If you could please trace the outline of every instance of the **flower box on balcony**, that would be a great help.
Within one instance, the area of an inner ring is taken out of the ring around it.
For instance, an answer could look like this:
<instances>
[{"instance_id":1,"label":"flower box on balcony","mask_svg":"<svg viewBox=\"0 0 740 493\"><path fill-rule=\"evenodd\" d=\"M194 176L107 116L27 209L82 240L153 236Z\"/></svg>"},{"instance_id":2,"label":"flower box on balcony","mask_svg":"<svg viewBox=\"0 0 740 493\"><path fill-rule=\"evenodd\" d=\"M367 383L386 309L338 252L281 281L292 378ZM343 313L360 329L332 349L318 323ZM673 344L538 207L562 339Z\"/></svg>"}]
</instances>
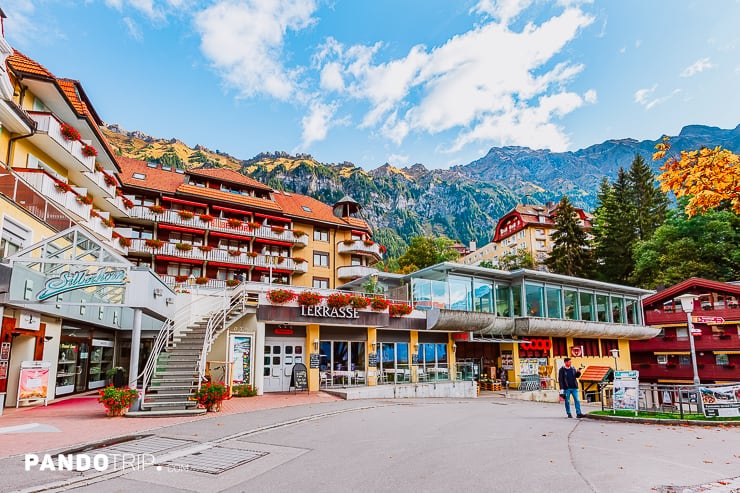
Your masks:
<instances>
[{"instance_id":1,"label":"flower box on balcony","mask_svg":"<svg viewBox=\"0 0 740 493\"><path fill-rule=\"evenodd\" d=\"M105 226L109 228L111 228L115 227L115 224L112 218L107 218L109 219L101 219L101 223Z\"/></svg>"},{"instance_id":2,"label":"flower box on balcony","mask_svg":"<svg viewBox=\"0 0 740 493\"><path fill-rule=\"evenodd\" d=\"M77 197L77 201L85 205L89 205L93 203L93 199L92 195L88 193L87 195L78 195Z\"/></svg>"},{"instance_id":3,"label":"flower box on balcony","mask_svg":"<svg viewBox=\"0 0 740 493\"><path fill-rule=\"evenodd\" d=\"M209 245L202 245L198 246L199 250L205 253L207 253L213 250L214 247Z\"/></svg>"},{"instance_id":4,"label":"flower box on balcony","mask_svg":"<svg viewBox=\"0 0 740 493\"><path fill-rule=\"evenodd\" d=\"M107 186L113 187L117 185L116 179L112 176L108 174L104 174L104 181Z\"/></svg>"},{"instance_id":5,"label":"flower box on balcony","mask_svg":"<svg viewBox=\"0 0 740 493\"><path fill-rule=\"evenodd\" d=\"M277 264L283 264L285 261L286 260L285 257L279 256L277 258Z\"/></svg>"},{"instance_id":6,"label":"flower box on balcony","mask_svg":"<svg viewBox=\"0 0 740 493\"><path fill-rule=\"evenodd\" d=\"M403 303L399 304L389 304L389 313L391 317L401 317L410 314L412 311L412 306Z\"/></svg>"},{"instance_id":7,"label":"flower box on balcony","mask_svg":"<svg viewBox=\"0 0 740 493\"><path fill-rule=\"evenodd\" d=\"M63 193L70 192L73 188L67 183L59 181L58 180L55 184L56 189Z\"/></svg>"},{"instance_id":8,"label":"flower box on balcony","mask_svg":"<svg viewBox=\"0 0 740 493\"><path fill-rule=\"evenodd\" d=\"M176 276L175 277L175 281L178 283L183 283L187 281L188 280L188 276L186 275L178 275Z\"/></svg>"},{"instance_id":9,"label":"flower box on balcony","mask_svg":"<svg viewBox=\"0 0 740 493\"><path fill-rule=\"evenodd\" d=\"M359 295L353 295L349 301L354 308L361 309L367 308L370 302L366 297Z\"/></svg>"},{"instance_id":10,"label":"flower box on balcony","mask_svg":"<svg viewBox=\"0 0 740 493\"><path fill-rule=\"evenodd\" d=\"M163 245L164 244L162 240L154 239L146 239L145 241L145 245L150 248L154 249L158 249L162 247Z\"/></svg>"},{"instance_id":11,"label":"flower box on balcony","mask_svg":"<svg viewBox=\"0 0 740 493\"><path fill-rule=\"evenodd\" d=\"M95 171L100 172L104 172L104 169L100 163L96 162L95 161L94 167Z\"/></svg>"},{"instance_id":12,"label":"flower box on balcony","mask_svg":"<svg viewBox=\"0 0 740 493\"><path fill-rule=\"evenodd\" d=\"M294 229L293 234L296 238L300 238L307 235L307 234L305 231L301 230L295 230Z\"/></svg>"},{"instance_id":13,"label":"flower box on balcony","mask_svg":"<svg viewBox=\"0 0 740 493\"><path fill-rule=\"evenodd\" d=\"M249 257L254 258L258 256L259 254L256 252L250 251L245 254Z\"/></svg>"},{"instance_id":14,"label":"flower box on balcony","mask_svg":"<svg viewBox=\"0 0 740 493\"><path fill-rule=\"evenodd\" d=\"M278 226L274 225L276 226L271 226L271 231L276 234L281 234L285 232L285 227L281 226Z\"/></svg>"},{"instance_id":15,"label":"flower box on balcony","mask_svg":"<svg viewBox=\"0 0 740 493\"><path fill-rule=\"evenodd\" d=\"M306 262L306 259L301 257L293 257L294 262L297 263L301 263Z\"/></svg>"},{"instance_id":16,"label":"flower box on balcony","mask_svg":"<svg viewBox=\"0 0 740 493\"><path fill-rule=\"evenodd\" d=\"M326 301L326 305L331 308L341 308L349 305L350 301L351 295L343 293L333 293L327 297Z\"/></svg>"},{"instance_id":17,"label":"flower box on balcony","mask_svg":"<svg viewBox=\"0 0 740 493\"><path fill-rule=\"evenodd\" d=\"M81 137L79 131L70 125L62 122L60 129L61 134L64 139L68 141L79 141Z\"/></svg>"},{"instance_id":18,"label":"flower box on balcony","mask_svg":"<svg viewBox=\"0 0 740 493\"><path fill-rule=\"evenodd\" d=\"M381 311L386 309L389 307L390 303L389 301L383 298L373 298L370 303L371 306L373 310Z\"/></svg>"},{"instance_id":19,"label":"flower box on balcony","mask_svg":"<svg viewBox=\"0 0 740 493\"><path fill-rule=\"evenodd\" d=\"M123 237L119 237L118 240L120 246L126 248L131 247L132 243L131 239Z\"/></svg>"},{"instance_id":20,"label":"flower box on balcony","mask_svg":"<svg viewBox=\"0 0 740 493\"><path fill-rule=\"evenodd\" d=\"M241 255L243 253L239 250L228 250L228 254L233 257L237 257Z\"/></svg>"},{"instance_id":21,"label":"flower box on balcony","mask_svg":"<svg viewBox=\"0 0 740 493\"><path fill-rule=\"evenodd\" d=\"M313 306L317 305L321 303L322 297L319 293L308 291L302 291L298 296L298 304L305 306Z\"/></svg>"},{"instance_id":22,"label":"flower box on balcony","mask_svg":"<svg viewBox=\"0 0 740 493\"><path fill-rule=\"evenodd\" d=\"M179 251L187 252L192 250L193 248L194 247L190 244L186 243L176 243L175 248Z\"/></svg>"},{"instance_id":23,"label":"flower box on balcony","mask_svg":"<svg viewBox=\"0 0 740 493\"><path fill-rule=\"evenodd\" d=\"M240 284L240 281L236 279L229 279L225 281L226 286L230 287L234 287Z\"/></svg>"},{"instance_id":24,"label":"flower box on balcony","mask_svg":"<svg viewBox=\"0 0 740 493\"><path fill-rule=\"evenodd\" d=\"M290 301L295 299L296 295L293 291L282 289L277 289L268 291L267 296L269 300L273 303L278 304L282 304Z\"/></svg>"},{"instance_id":25,"label":"flower box on balcony","mask_svg":"<svg viewBox=\"0 0 740 493\"><path fill-rule=\"evenodd\" d=\"M87 157L96 157L98 154L97 150L92 146L87 144L83 144L81 151L84 156Z\"/></svg>"},{"instance_id":26,"label":"flower box on balcony","mask_svg":"<svg viewBox=\"0 0 740 493\"><path fill-rule=\"evenodd\" d=\"M195 279L196 284L203 285L208 283L209 279L208 277L202 276Z\"/></svg>"},{"instance_id":27,"label":"flower box on balcony","mask_svg":"<svg viewBox=\"0 0 740 493\"><path fill-rule=\"evenodd\" d=\"M227 222L228 226L232 228L238 228L242 226L242 221L238 219L231 218L227 220Z\"/></svg>"},{"instance_id":28,"label":"flower box on balcony","mask_svg":"<svg viewBox=\"0 0 740 493\"><path fill-rule=\"evenodd\" d=\"M180 210L179 212L178 210L178 215L180 218L184 220L188 220L193 219L194 215L194 213L190 211L184 210Z\"/></svg>"},{"instance_id":29,"label":"flower box on balcony","mask_svg":"<svg viewBox=\"0 0 740 493\"><path fill-rule=\"evenodd\" d=\"M157 214L161 214L165 212L165 208L163 206L159 205L151 205L153 206L149 206L149 209L152 213Z\"/></svg>"},{"instance_id":30,"label":"flower box on balcony","mask_svg":"<svg viewBox=\"0 0 740 493\"><path fill-rule=\"evenodd\" d=\"M374 241L367 239L363 241L364 245L369 247L370 246L374 245L375 243Z\"/></svg>"},{"instance_id":31,"label":"flower box on balcony","mask_svg":"<svg viewBox=\"0 0 740 493\"><path fill-rule=\"evenodd\" d=\"M343 240L344 245L349 246L353 245L355 241L356 240L350 239L347 239Z\"/></svg>"},{"instance_id":32,"label":"flower box on balcony","mask_svg":"<svg viewBox=\"0 0 740 493\"><path fill-rule=\"evenodd\" d=\"M207 223L211 223L215 218L214 216L207 214L200 214L200 216L199 217L202 222Z\"/></svg>"},{"instance_id":33,"label":"flower box on balcony","mask_svg":"<svg viewBox=\"0 0 740 493\"><path fill-rule=\"evenodd\" d=\"M383 245L379 245L379 250L381 254L385 254L387 250L387 248Z\"/></svg>"},{"instance_id":34,"label":"flower box on balcony","mask_svg":"<svg viewBox=\"0 0 740 493\"><path fill-rule=\"evenodd\" d=\"M134 205L133 201L125 197L121 197L123 198L121 199L123 204L126 209L130 209L134 207Z\"/></svg>"},{"instance_id":35,"label":"flower box on balcony","mask_svg":"<svg viewBox=\"0 0 740 493\"><path fill-rule=\"evenodd\" d=\"M251 229L257 229L261 227L262 225L261 223L252 221L254 222L249 222L248 225Z\"/></svg>"}]
</instances>

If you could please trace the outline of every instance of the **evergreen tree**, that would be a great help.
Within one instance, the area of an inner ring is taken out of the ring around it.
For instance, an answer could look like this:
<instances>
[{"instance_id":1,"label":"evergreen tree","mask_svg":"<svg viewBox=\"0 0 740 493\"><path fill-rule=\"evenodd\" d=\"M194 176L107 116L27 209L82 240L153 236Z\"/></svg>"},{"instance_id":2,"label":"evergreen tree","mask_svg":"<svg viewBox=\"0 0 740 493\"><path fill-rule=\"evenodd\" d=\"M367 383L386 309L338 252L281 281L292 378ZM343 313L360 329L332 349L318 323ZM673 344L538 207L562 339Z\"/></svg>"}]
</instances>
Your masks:
<instances>
[{"instance_id":1,"label":"evergreen tree","mask_svg":"<svg viewBox=\"0 0 740 493\"><path fill-rule=\"evenodd\" d=\"M544 264L553 272L566 275L581 277L587 277L592 271L592 256L588 236L579 224L580 219L568 197L564 196L558 205L555 214L555 231L551 234L554 244L549 257Z\"/></svg>"},{"instance_id":2,"label":"evergreen tree","mask_svg":"<svg viewBox=\"0 0 740 493\"><path fill-rule=\"evenodd\" d=\"M641 155L637 154L631 165L628 176L630 186L629 199L634 208L634 222L635 232L638 240L643 241L648 240L665 220L668 203L666 194L662 192L657 184L654 173L647 162L643 159Z\"/></svg>"},{"instance_id":3,"label":"evergreen tree","mask_svg":"<svg viewBox=\"0 0 740 493\"><path fill-rule=\"evenodd\" d=\"M604 282L627 283L634 269L634 262L632 256L634 243L637 239L634 223L635 209L630 200L630 186L627 173L620 167L616 180L612 186L605 177L597 197L598 205L595 211L594 226L593 232L598 269L595 276Z\"/></svg>"}]
</instances>

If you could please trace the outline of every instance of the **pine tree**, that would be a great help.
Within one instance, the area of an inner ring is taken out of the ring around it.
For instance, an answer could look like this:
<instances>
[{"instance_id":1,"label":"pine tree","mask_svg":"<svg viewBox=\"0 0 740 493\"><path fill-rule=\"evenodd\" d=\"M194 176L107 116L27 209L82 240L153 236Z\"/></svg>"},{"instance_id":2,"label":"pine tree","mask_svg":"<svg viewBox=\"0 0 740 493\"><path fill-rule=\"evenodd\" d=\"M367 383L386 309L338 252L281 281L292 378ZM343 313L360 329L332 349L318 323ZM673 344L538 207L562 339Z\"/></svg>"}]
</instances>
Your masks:
<instances>
[{"instance_id":1,"label":"pine tree","mask_svg":"<svg viewBox=\"0 0 740 493\"><path fill-rule=\"evenodd\" d=\"M630 186L629 199L634 208L634 223L637 240L644 241L650 239L655 232L665 221L668 202L666 196L658 186L653 172L649 165L640 154L637 154L631 165L628 176Z\"/></svg>"},{"instance_id":2,"label":"pine tree","mask_svg":"<svg viewBox=\"0 0 740 493\"><path fill-rule=\"evenodd\" d=\"M634 270L634 262L632 256L634 244L637 239L636 230L634 223L635 209L630 200L630 185L627 173L620 167L616 180L612 186L605 177L597 197L598 205L595 211L594 227L593 231L598 268L596 277L606 282L621 283L626 283Z\"/></svg>"},{"instance_id":3,"label":"pine tree","mask_svg":"<svg viewBox=\"0 0 740 493\"><path fill-rule=\"evenodd\" d=\"M555 214L555 231L551 234L554 244L549 257L544 264L553 272L570 276L585 277L592 272L592 256L588 236L579 224L580 219L568 197L564 196L558 205Z\"/></svg>"}]
</instances>

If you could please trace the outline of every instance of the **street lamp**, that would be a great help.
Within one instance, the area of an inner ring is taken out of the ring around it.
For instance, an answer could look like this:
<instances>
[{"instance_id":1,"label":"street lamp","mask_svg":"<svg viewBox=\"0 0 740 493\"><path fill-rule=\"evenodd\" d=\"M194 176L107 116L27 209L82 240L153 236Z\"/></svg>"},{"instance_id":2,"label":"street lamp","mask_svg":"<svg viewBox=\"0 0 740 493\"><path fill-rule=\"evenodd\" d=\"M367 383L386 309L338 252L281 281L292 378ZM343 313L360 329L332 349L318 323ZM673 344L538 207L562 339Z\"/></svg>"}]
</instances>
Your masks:
<instances>
[{"instance_id":1,"label":"street lamp","mask_svg":"<svg viewBox=\"0 0 740 493\"><path fill-rule=\"evenodd\" d=\"M694 307L694 300L699 297L691 294L685 294L677 297L680 301L683 309L687 316L687 320L689 336L691 359L692 359L693 375L693 379L694 385L698 387L700 384L697 365L693 331L692 314Z\"/></svg>"},{"instance_id":2,"label":"street lamp","mask_svg":"<svg viewBox=\"0 0 740 493\"><path fill-rule=\"evenodd\" d=\"M611 355L614 359L615 367L614 366L615 373L618 369L618 364L617 364L619 356L619 350L617 349L611 349L610 351Z\"/></svg>"}]
</instances>

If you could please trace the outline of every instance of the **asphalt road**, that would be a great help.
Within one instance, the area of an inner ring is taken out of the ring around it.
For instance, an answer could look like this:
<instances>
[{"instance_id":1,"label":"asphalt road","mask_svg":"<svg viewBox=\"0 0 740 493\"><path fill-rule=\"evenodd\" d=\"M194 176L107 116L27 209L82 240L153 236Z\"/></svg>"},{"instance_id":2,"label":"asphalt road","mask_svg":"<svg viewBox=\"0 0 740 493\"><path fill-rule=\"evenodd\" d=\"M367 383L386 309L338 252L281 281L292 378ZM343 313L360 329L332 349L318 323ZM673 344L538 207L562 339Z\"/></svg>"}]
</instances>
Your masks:
<instances>
[{"instance_id":1,"label":"asphalt road","mask_svg":"<svg viewBox=\"0 0 740 493\"><path fill-rule=\"evenodd\" d=\"M567 419L561 405L518 401L494 396L467 400L439 399L342 401L224 416L161 428L151 435L103 449L79 452L91 456L105 452L108 459L127 452L140 459L136 462L109 464L105 471L41 471L37 465L26 471L23 456L0 460L0 491L148 492L396 492L403 491L426 492L691 492L708 491L720 493L740 492L740 427L669 426L611 422L589 419Z\"/></svg>"}]
</instances>

